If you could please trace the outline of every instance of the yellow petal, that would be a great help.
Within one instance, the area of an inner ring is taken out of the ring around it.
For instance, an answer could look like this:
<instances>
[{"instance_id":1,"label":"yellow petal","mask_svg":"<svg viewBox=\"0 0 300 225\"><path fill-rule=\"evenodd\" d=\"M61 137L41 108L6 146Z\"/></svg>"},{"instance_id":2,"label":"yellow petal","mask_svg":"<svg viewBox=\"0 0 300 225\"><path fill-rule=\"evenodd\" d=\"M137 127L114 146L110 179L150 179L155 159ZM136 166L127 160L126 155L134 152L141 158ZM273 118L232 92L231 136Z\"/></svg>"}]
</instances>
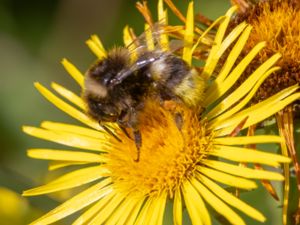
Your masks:
<instances>
[{"instance_id":1,"label":"yellow petal","mask_svg":"<svg viewBox=\"0 0 300 225\"><path fill-rule=\"evenodd\" d=\"M106 151L108 146L105 142L105 140L97 139L66 132L58 131L44 130L44 129L26 126L23 127L23 132L24 132L35 137L46 140L64 145L78 148L83 149L97 151L105 152Z\"/></svg>"},{"instance_id":2,"label":"yellow petal","mask_svg":"<svg viewBox=\"0 0 300 225\"><path fill-rule=\"evenodd\" d=\"M217 33L215 37L215 42L219 44L221 44L221 43L223 39L229 23L232 16L235 12L236 12L237 8L238 7L234 6L232 7L227 11L225 15L226 17L226 18L221 24L218 29Z\"/></svg>"},{"instance_id":3,"label":"yellow petal","mask_svg":"<svg viewBox=\"0 0 300 225\"><path fill-rule=\"evenodd\" d=\"M135 225L139 225L148 224L144 221L147 220L149 218L148 215L152 215L151 214L153 210L153 207L150 206L152 206L154 197L152 196L148 198L145 202L134 224Z\"/></svg>"},{"instance_id":4,"label":"yellow petal","mask_svg":"<svg viewBox=\"0 0 300 225\"><path fill-rule=\"evenodd\" d=\"M131 225L135 224L135 222L137 218L138 213L142 210L140 209L145 206L144 203L145 205L144 201L145 203L145 197L143 197L143 199L142 197L134 207L133 211L132 212L128 218L126 218L126 222L122 223L121 223L122 221L119 222L118 225Z\"/></svg>"},{"instance_id":5,"label":"yellow petal","mask_svg":"<svg viewBox=\"0 0 300 225\"><path fill-rule=\"evenodd\" d=\"M144 224L153 224L162 225L163 223L163 217L165 209L166 199L167 199L167 195L165 192L154 198L152 202L152 206L149 207L154 210L150 211L152 212L149 211L147 217L147 218L144 222Z\"/></svg>"},{"instance_id":6,"label":"yellow petal","mask_svg":"<svg viewBox=\"0 0 300 225\"><path fill-rule=\"evenodd\" d=\"M222 68L220 73L214 81L207 91L207 97L205 100L204 104L207 105L214 101L217 97L222 95L222 93L216 93L216 88L217 89L219 90L217 92L222 91L222 87L223 89L223 93L227 90L223 88L226 84L225 79L231 70L242 50L250 34L251 28L253 27L249 26L248 27L245 23L238 26L240 26L237 35L238 33L243 31L242 35L241 35L231 51L230 52L223 67ZM241 63L237 65L233 71L235 71L235 73L231 73L231 77L237 77L238 75L234 76L237 72L238 71L242 72L242 69L237 69L242 66L245 67L248 65L242 61ZM248 56L250 62L254 56L251 58L249 57L255 54L253 53L242 59L245 61ZM223 54L224 50L222 49L223 43L222 44L220 48L219 52L219 54ZM227 48L229 43L227 45L227 37L224 42L225 42L225 46L223 48ZM255 53L257 54L260 50L260 49ZM226 89L230 88L228 85ZM231 81L233 83L232 78ZM258 46L255 47L258 48ZM244 28L247 27L246 29ZM253 48L252 51L253 52Z\"/></svg>"},{"instance_id":7,"label":"yellow petal","mask_svg":"<svg viewBox=\"0 0 300 225\"><path fill-rule=\"evenodd\" d=\"M226 31L227 29L227 27L230 21L230 19L233 14L237 9L237 7L235 6L229 9L226 14L226 17L222 22L219 27L215 36L215 38L213 46L211 47L209 55L206 61L203 71L201 75L203 77L210 77L212 74L216 66L219 59L216 54L219 50Z\"/></svg>"},{"instance_id":8,"label":"yellow petal","mask_svg":"<svg viewBox=\"0 0 300 225\"><path fill-rule=\"evenodd\" d=\"M192 61L192 48L194 36L194 3L192 0L189 4L187 14L185 34L184 35L184 45L182 59L188 63L188 65L191 65Z\"/></svg>"},{"instance_id":9,"label":"yellow petal","mask_svg":"<svg viewBox=\"0 0 300 225\"><path fill-rule=\"evenodd\" d=\"M130 27L127 25L126 25L123 30L123 41L125 46L127 46L131 45L134 40L133 40L131 35L130 32Z\"/></svg>"},{"instance_id":10,"label":"yellow petal","mask_svg":"<svg viewBox=\"0 0 300 225\"><path fill-rule=\"evenodd\" d=\"M161 46L163 50L168 51L169 49L169 39L168 34L164 33L163 32L160 36L160 46ZM168 22L168 12L166 9L164 12L165 23L167 26Z\"/></svg>"},{"instance_id":11,"label":"yellow petal","mask_svg":"<svg viewBox=\"0 0 300 225\"><path fill-rule=\"evenodd\" d=\"M242 22L233 29L225 38L222 42L220 48L217 53L218 56L221 57L231 44L235 42L235 40L239 37L241 33L245 34L245 29L246 27L251 30L251 27L250 25L246 24L246 22ZM238 49L233 50L233 48L226 61L228 61L229 64L229 58L232 53L231 60L233 60L235 62L236 59L235 58L240 54L240 50L239 52ZM247 39L247 36L243 38L242 39L242 35L238 40L240 40L237 42L243 41L241 40ZM222 76L221 78L219 78L219 74L217 78L218 80L222 80ZM243 48L244 46L245 45L240 45L240 48ZM223 80L225 79L227 75L226 74L223 78ZM232 56L235 55L235 57ZM248 28L249 26L250 28ZM234 48L236 48L235 46Z\"/></svg>"},{"instance_id":12,"label":"yellow petal","mask_svg":"<svg viewBox=\"0 0 300 225\"><path fill-rule=\"evenodd\" d=\"M244 31L238 41L230 52L228 57L220 73L216 79L207 91L208 96L204 103L207 106L215 101L226 93L235 83L251 62L256 55L266 46L266 42L262 42L256 45L232 70L232 68L241 51L243 50L242 46L244 46L252 28L248 26Z\"/></svg>"},{"instance_id":13,"label":"yellow petal","mask_svg":"<svg viewBox=\"0 0 300 225\"><path fill-rule=\"evenodd\" d=\"M253 144L272 143L280 143L284 142L284 139L281 137L274 135L255 135L257 136L238 137L228 137L218 138L214 138L214 144L227 145L246 145Z\"/></svg>"},{"instance_id":14,"label":"yellow petal","mask_svg":"<svg viewBox=\"0 0 300 225\"><path fill-rule=\"evenodd\" d=\"M102 156L103 155L98 154L83 152L71 151L65 150L45 149L29 149L27 152L28 156L32 158L35 158L49 160L72 161L83 162L102 162L100 163L106 162L106 157Z\"/></svg>"},{"instance_id":15,"label":"yellow petal","mask_svg":"<svg viewBox=\"0 0 300 225\"><path fill-rule=\"evenodd\" d=\"M152 31L149 25L150 24L145 23L145 35L147 46L148 49L150 50L154 50L155 46L154 47L154 43L152 35Z\"/></svg>"},{"instance_id":16,"label":"yellow petal","mask_svg":"<svg viewBox=\"0 0 300 225\"><path fill-rule=\"evenodd\" d=\"M257 188L257 186L255 182L250 180L235 176L216 170L201 166L199 166L198 168L197 166L197 171L209 177L214 180L224 184L242 189L247 189L249 190Z\"/></svg>"},{"instance_id":17,"label":"yellow petal","mask_svg":"<svg viewBox=\"0 0 300 225\"><path fill-rule=\"evenodd\" d=\"M134 207L137 203L139 199L134 196L134 194L127 196L124 200L120 205L113 213L105 223L107 225L114 225L120 222L121 221L123 225L124 223L124 222L129 216Z\"/></svg>"},{"instance_id":18,"label":"yellow petal","mask_svg":"<svg viewBox=\"0 0 300 225\"><path fill-rule=\"evenodd\" d=\"M44 97L53 104L61 110L72 117L89 126L97 130L98 128L99 130L99 125L96 121L92 121L86 114L78 110L72 106L68 104L56 96L51 92L39 83L35 83L35 86Z\"/></svg>"},{"instance_id":19,"label":"yellow petal","mask_svg":"<svg viewBox=\"0 0 300 225\"><path fill-rule=\"evenodd\" d=\"M189 215L192 222L192 224L202 225L210 225L211 223L210 216L204 203L200 195L191 184L189 181L185 181L183 184L182 188L182 192L187 210Z\"/></svg>"},{"instance_id":20,"label":"yellow petal","mask_svg":"<svg viewBox=\"0 0 300 225\"><path fill-rule=\"evenodd\" d=\"M102 43L97 35L92 35L90 39L86 41L86 43L90 49L98 58L98 59L102 59L106 57L107 55L107 54L104 48Z\"/></svg>"},{"instance_id":21,"label":"yellow petal","mask_svg":"<svg viewBox=\"0 0 300 225\"><path fill-rule=\"evenodd\" d=\"M106 56L106 51L101 41L98 36L99 35L91 35L91 39L98 47Z\"/></svg>"},{"instance_id":22,"label":"yellow petal","mask_svg":"<svg viewBox=\"0 0 300 225\"><path fill-rule=\"evenodd\" d=\"M96 166L92 167L88 167L83 169L79 169L66 174L61 176L58 178L45 185L28 190L23 192L23 196L32 196L50 193L67 189L83 185L84 184L89 183L98 179L100 179L109 174L109 172L101 166Z\"/></svg>"},{"instance_id":23,"label":"yellow petal","mask_svg":"<svg viewBox=\"0 0 300 225\"><path fill-rule=\"evenodd\" d=\"M174 203L173 208L173 224L176 225L182 225L182 204L181 193L179 189L175 191Z\"/></svg>"},{"instance_id":24,"label":"yellow petal","mask_svg":"<svg viewBox=\"0 0 300 225\"><path fill-rule=\"evenodd\" d=\"M113 190L110 186L106 187L104 186L109 185L107 184L111 182L109 179L105 179L107 180L102 181L83 191L79 194L73 197L54 209L49 212L32 223L30 224L33 225L44 225L56 222L57 221L68 216L69 215L74 213L89 205L98 200L104 197L113 191Z\"/></svg>"},{"instance_id":25,"label":"yellow petal","mask_svg":"<svg viewBox=\"0 0 300 225\"><path fill-rule=\"evenodd\" d=\"M214 145L214 149L208 154L212 155L227 159L232 161L241 162L259 163L274 166L278 166L278 163L289 163L291 160L287 157L280 155L269 153L247 148L230 146L218 145Z\"/></svg>"},{"instance_id":26,"label":"yellow petal","mask_svg":"<svg viewBox=\"0 0 300 225\"><path fill-rule=\"evenodd\" d=\"M299 86L297 84L292 86L291 86L281 91L274 95L259 103L251 106L236 114L235 115L235 116L244 115L249 113L252 111L259 109L264 106L272 107L275 103L280 101L285 98L289 96L293 93L298 90Z\"/></svg>"},{"instance_id":27,"label":"yellow petal","mask_svg":"<svg viewBox=\"0 0 300 225\"><path fill-rule=\"evenodd\" d=\"M300 99L300 93L296 93L278 102L277 102L271 107L265 105L260 108L258 108L255 110L251 111L247 114L248 118L246 122L242 128L246 128L250 126L258 123L268 118L281 110L293 102L299 99ZM239 115L236 115L227 120L222 123L220 123L218 127L214 129L219 129L220 127L224 127L223 129L219 131L219 135L225 135L229 133L236 127L237 123L241 121L243 117L245 118L244 114L243 116L243 111L241 111Z\"/></svg>"},{"instance_id":28,"label":"yellow petal","mask_svg":"<svg viewBox=\"0 0 300 225\"><path fill-rule=\"evenodd\" d=\"M219 108L229 107L237 102L249 92L260 78L274 65L281 56L280 54L275 54L267 60L261 65L249 76L245 82L244 82L233 92L225 99L221 101L218 105L207 114L207 117L210 118L215 117L223 111ZM245 63L244 60L249 60L248 56L254 57L252 54L252 50L235 68L230 74L226 80L219 86L217 91L213 92L217 94L212 94L207 101L206 106L214 102L228 91L234 84L240 76L243 71L245 70L249 63Z\"/></svg>"},{"instance_id":29,"label":"yellow petal","mask_svg":"<svg viewBox=\"0 0 300 225\"><path fill-rule=\"evenodd\" d=\"M116 193L113 197L101 210L101 211L96 214L89 222L90 225L95 225L104 224L104 220L105 222L112 214L117 208L119 206L126 196L122 195L124 194Z\"/></svg>"},{"instance_id":30,"label":"yellow petal","mask_svg":"<svg viewBox=\"0 0 300 225\"><path fill-rule=\"evenodd\" d=\"M112 223L110 224L123 225L124 225L126 220L133 215L135 209L140 207L142 202L144 201L144 198L137 198L137 197L132 195L132 196L127 198L127 200L125 204L122 204L122 207L119 207L118 212L116 212L116 213L120 212L120 216L118 220L114 223ZM109 223L111 222L109 220L107 223ZM123 211L122 209L123 207Z\"/></svg>"},{"instance_id":31,"label":"yellow petal","mask_svg":"<svg viewBox=\"0 0 300 225\"><path fill-rule=\"evenodd\" d=\"M48 170L51 171L62 168L70 166L79 165L85 165L90 163L91 162L86 162L70 161L50 161L48 166Z\"/></svg>"},{"instance_id":32,"label":"yellow petal","mask_svg":"<svg viewBox=\"0 0 300 225\"><path fill-rule=\"evenodd\" d=\"M204 39L209 32L218 24L226 18L226 16L222 16L218 18L217 18L201 35L197 40L197 41L194 45L191 51L191 54L193 54L195 50L196 50L200 43L204 41Z\"/></svg>"},{"instance_id":33,"label":"yellow petal","mask_svg":"<svg viewBox=\"0 0 300 225\"><path fill-rule=\"evenodd\" d=\"M66 59L64 58L61 62L64 67L69 74L80 86L82 89L84 86L84 77L82 73L72 64Z\"/></svg>"},{"instance_id":34,"label":"yellow petal","mask_svg":"<svg viewBox=\"0 0 300 225\"><path fill-rule=\"evenodd\" d=\"M163 0L158 0L157 11L158 9L158 21L163 21L165 18Z\"/></svg>"},{"instance_id":35,"label":"yellow petal","mask_svg":"<svg viewBox=\"0 0 300 225\"><path fill-rule=\"evenodd\" d=\"M163 225L164 212L165 212L166 207L166 203L168 195L165 191L164 193L162 193L159 197L158 202L157 219L156 224L159 225Z\"/></svg>"},{"instance_id":36,"label":"yellow petal","mask_svg":"<svg viewBox=\"0 0 300 225\"><path fill-rule=\"evenodd\" d=\"M212 192L225 202L230 205L240 210L249 216L261 222L265 222L265 217L258 211L254 208L248 205L230 193L226 191L221 187L206 177L202 175L199 175L199 181L206 186Z\"/></svg>"},{"instance_id":37,"label":"yellow petal","mask_svg":"<svg viewBox=\"0 0 300 225\"><path fill-rule=\"evenodd\" d=\"M54 82L52 82L51 85L52 88L62 96L75 105L84 111L86 111L86 107L84 102L83 102L82 98L77 95L69 90L58 84Z\"/></svg>"},{"instance_id":38,"label":"yellow petal","mask_svg":"<svg viewBox=\"0 0 300 225\"><path fill-rule=\"evenodd\" d=\"M211 160L203 160L202 163L203 164L214 169L222 171L233 175L240 176L246 178L256 179L275 180L281 181L285 179L284 178L281 174L274 172L253 169L239 166L223 162Z\"/></svg>"},{"instance_id":39,"label":"yellow petal","mask_svg":"<svg viewBox=\"0 0 300 225\"><path fill-rule=\"evenodd\" d=\"M158 3L157 7L158 13L158 21L164 25L167 25L168 23L168 17L167 10L164 10L163 0L159 0ZM161 35L160 33L160 46L162 46L163 50L167 51L168 49L169 44L168 35L166 33L162 33Z\"/></svg>"},{"instance_id":40,"label":"yellow petal","mask_svg":"<svg viewBox=\"0 0 300 225\"><path fill-rule=\"evenodd\" d=\"M198 181L196 179L192 179L192 183L193 187L197 189L197 190L208 204L210 204L216 211L227 219L231 224L236 225L245 225L245 222L229 207L222 201L212 193L204 186Z\"/></svg>"},{"instance_id":41,"label":"yellow petal","mask_svg":"<svg viewBox=\"0 0 300 225\"><path fill-rule=\"evenodd\" d=\"M104 140L108 138L110 136L105 132L104 132L100 126L99 131L97 130L92 129L84 127L71 124L61 123L49 121L44 121L41 123L41 127L48 130L58 131L69 132L67 133L72 133L88 137L95 138L100 140Z\"/></svg>"},{"instance_id":42,"label":"yellow petal","mask_svg":"<svg viewBox=\"0 0 300 225\"><path fill-rule=\"evenodd\" d=\"M128 47L129 45L132 49L136 49L138 46L135 45L134 40L132 37L132 36L130 32L130 27L127 25L126 25L123 30L123 39L124 45ZM134 62L137 58L137 52L131 50L131 61Z\"/></svg>"},{"instance_id":43,"label":"yellow petal","mask_svg":"<svg viewBox=\"0 0 300 225\"><path fill-rule=\"evenodd\" d=\"M112 199L115 194L114 192L110 192L91 207L78 217L72 224L73 225L79 225L88 224L86 223L92 219L102 208Z\"/></svg>"},{"instance_id":44,"label":"yellow petal","mask_svg":"<svg viewBox=\"0 0 300 225\"><path fill-rule=\"evenodd\" d=\"M216 112L216 114L218 114L222 113L222 114L216 117L212 120L211 119L210 123L212 127L220 121L224 121L226 119L230 117L241 110L243 107L247 105L252 98L256 93L256 92L260 86L269 75L276 71L280 69L280 67L274 67L269 70L262 76L251 90L247 95L247 96L238 102L238 104L236 104L233 106L232 106L235 102L231 101L233 102L227 104L220 108L220 111ZM226 97L225 100L226 102Z\"/></svg>"}]
</instances>

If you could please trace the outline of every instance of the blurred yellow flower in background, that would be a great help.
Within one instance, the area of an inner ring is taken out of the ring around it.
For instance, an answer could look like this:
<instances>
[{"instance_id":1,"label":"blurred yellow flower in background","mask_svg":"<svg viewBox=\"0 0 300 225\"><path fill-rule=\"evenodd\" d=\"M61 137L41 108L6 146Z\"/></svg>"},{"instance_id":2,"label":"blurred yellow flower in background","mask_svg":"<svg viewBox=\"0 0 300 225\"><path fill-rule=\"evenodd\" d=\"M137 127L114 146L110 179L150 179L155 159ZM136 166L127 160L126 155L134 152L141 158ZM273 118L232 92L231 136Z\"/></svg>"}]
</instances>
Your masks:
<instances>
[{"instance_id":1,"label":"blurred yellow flower in background","mask_svg":"<svg viewBox=\"0 0 300 225\"><path fill-rule=\"evenodd\" d=\"M148 99L139 118L141 133L143 137L140 160L136 163L136 147L134 141L126 136L122 130L114 123L106 124L122 142L118 141L99 126L98 122L87 117L85 104L80 96L53 82L51 87L64 98L59 97L39 83L34 84L42 95L62 111L84 124L83 126L48 121L44 121L40 128L28 126L23 127L24 132L35 137L76 148L72 150L62 149L31 149L27 151L30 157L52 161L49 170L79 165L78 168L44 185L25 191L22 195L29 196L47 194L89 184L86 189L35 221L31 224L50 224L70 215L86 207L91 206L75 220L73 224L162 224L167 201L172 200L174 224L182 224L182 216L185 206L193 224L211 225L211 217L207 204L232 224L243 225L244 221L232 208L237 209L255 220L263 222L267 219L257 210L231 194L223 187L232 187L248 190L258 187L252 179L281 181L285 178L280 173L238 166L238 162L257 163L279 168L280 163L289 163L290 159L286 157L248 148L242 145L265 143L277 143L285 150L284 139L275 135L237 136L240 130L262 121L280 110L298 98L300 94L293 94L299 87L294 85L259 103L250 107L245 107L264 80L280 68L272 66L280 59L281 54L275 54L266 59L236 90L230 91L252 60L266 45L263 41L252 48L239 64L235 65L237 59L246 43L251 31L252 27L245 23L238 24L226 37L225 35L230 19L237 7L231 8L226 15L219 19L194 42L195 32L193 1L188 8L185 27L182 31L185 43L181 56L189 65L193 65L192 59L194 51L202 42L210 29L219 24L214 42L204 66L199 69L199 75L206 79L207 83L203 90L204 99L199 106L200 111L191 109L183 105L171 102L164 105ZM87 44L100 60L106 57L107 53L97 36L92 36ZM80 86L84 89L84 77L78 69L67 60L63 60L64 67ZM127 26L124 30L124 40L125 46L135 39ZM219 59L231 45L234 45L224 65L218 65ZM159 1L158 8L159 21L167 16L162 1ZM179 131L174 120L174 115L179 112L182 117L182 127ZM223 66L219 75L213 81L211 78L217 66ZM170 43L167 34L163 34L161 40L165 44Z\"/></svg>"},{"instance_id":2,"label":"blurred yellow flower in background","mask_svg":"<svg viewBox=\"0 0 300 225\"><path fill-rule=\"evenodd\" d=\"M1 187L0 188L0 212L1 224L6 225L14 224L15 225L21 225L27 218L29 214L30 210L29 204L28 204L27 200L22 197L17 193L7 188Z\"/></svg>"}]
</instances>

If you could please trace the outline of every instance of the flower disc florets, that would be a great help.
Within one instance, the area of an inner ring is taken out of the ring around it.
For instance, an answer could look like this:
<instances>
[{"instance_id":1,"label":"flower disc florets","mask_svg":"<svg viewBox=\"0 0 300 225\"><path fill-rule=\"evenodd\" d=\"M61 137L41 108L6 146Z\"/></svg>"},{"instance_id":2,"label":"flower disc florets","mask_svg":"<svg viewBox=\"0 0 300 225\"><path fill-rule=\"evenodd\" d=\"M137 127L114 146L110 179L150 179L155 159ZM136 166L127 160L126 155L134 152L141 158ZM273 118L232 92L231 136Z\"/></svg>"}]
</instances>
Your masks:
<instances>
[{"instance_id":1,"label":"flower disc florets","mask_svg":"<svg viewBox=\"0 0 300 225\"><path fill-rule=\"evenodd\" d=\"M256 58L242 79L243 81L248 77L250 73L254 71L257 66L266 60L273 54L278 52L283 56L276 64L281 67L281 70L276 72L268 78L266 80L258 90L253 100L255 102L263 100L273 95L286 88L296 84L300 84L300 1L286 0L273 0L271 1L261 1L254 5L249 5L249 8L245 11L237 13L237 14L233 21L233 26L234 26L244 20L253 26L252 31L244 51L246 53L258 43L262 41L266 41L266 46Z\"/></svg>"},{"instance_id":2,"label":"flower disc florets","mask_svg":"<svg viewBox=\"0 0 300 225\"><path fill-rule=\"evenodd\" d=\"M108 154L110 159L106 166L111 171L114 182L117 187L126 191L134 191L148 195L159 193L166 190L172 198L175 189L180 187L182 181L193 175L197 165L200 161L212 147L212 134L206 134L206 123L200 121L195 112L183 106L176 106L175 110L167 110L157 102L151 100L146 103L144 110L139 114L139 127L142 134L142 144L139 163L133 160L136 158L137 150L134 141L130 139L123 133L117 134L122 140L122 142L116 143L118 151L114 151ZM180 118L180 122L176 121L176 116Z\"/></svg>"}]
</instances>

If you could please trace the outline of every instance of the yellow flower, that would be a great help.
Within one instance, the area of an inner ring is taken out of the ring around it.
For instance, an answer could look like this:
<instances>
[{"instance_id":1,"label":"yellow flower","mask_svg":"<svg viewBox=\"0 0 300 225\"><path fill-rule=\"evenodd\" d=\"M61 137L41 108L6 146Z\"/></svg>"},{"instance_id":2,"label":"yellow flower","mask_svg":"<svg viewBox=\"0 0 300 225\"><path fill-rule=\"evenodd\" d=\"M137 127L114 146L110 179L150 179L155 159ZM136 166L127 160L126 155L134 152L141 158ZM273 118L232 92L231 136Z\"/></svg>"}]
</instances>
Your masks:
<instances>
[{"instance_id":1,"label":"yellow flower","mask_svg":"<svg viewBox=\"0 0 300 225\"><path fill-rule=\"evenodd\" d=\"M173 201L173 224L182 224L183 209L186 207L193 225L211 225L211 220L207 205L209 205L228 220L231 224L242 225L246 222L232 209L236 209L257 220L262 222L266 219L261 213L224 189L224 186L250 190L258 187L253 179L261 179L282 181L284 177L279 173L238 166L239 162L258 163L275 167L291 161L286 157L242 147L244 145L262 143L278 143L285 149L284 141L281 137L270 135L250 136L233 136L241 128L246 128L267 118L293 101L300 94L293 94L299 87L293 86L258 104L245 109L245 107L263 80L279 68L273 66L280 57L278 53L268 59L238 88L232 92L228 92L253 58L266 44L261 42L251 50L241 63L234 67L235 62L247 40L252 27L245 23L239 24L226 38L224 35L235 8L231 8L221 20L213 46L200 76L209 79L215 70L219 59L231 44L235 44L219 76L203 89L205 97L203 101L201 114L182 105L170 102L162 105L150 99L146 101L144 109L139 117L140 129L143 139L139 163L133 160L136 158L136 149L134 141L127 137L115 123L106 124L121 142L102 130L97 121L91 120L86 114L85 104L78 95L55 83L50 86L67 101L59 97L39 83L34 84L42 95L61 110L85 125L83 126L46 121L42 123L40 128L27 126L23 127L24 132L33 136L74 148L73 150L59 149L29 149L28 156L51 161L50 170L79 165L78 169L68 173L47 184L25 191L22 195L31 196L51 193L91 183L88 188L36 220L31 224L49 224L68 216L88 206L90 207L76 219L73 224L163 224L164 211L168 200ZM184 35L186 44L181 57L189 64L192 64L193 51L206 33L193 45L194 34L193 11L193 1L188 8L186 24ZM98 37L93 35L87 44L100 60L107 54ZM83 89L83 75L68 60L63 60L63 66ZM173 117L178 111L182 116L182 129L178 129ZM124 33L124 43L132 42L128 26ZM159 12L164 13L162 1L159 1ZM164 42L168 42L168 38L162 38Z\"/></svg>"},{"instance_id":2,"label":"yellow flower","mask_svg":"<svg viewBox=\"0 0 300 225\"><path fill-rule=\"evenodd\" d=\"M284 89L300 82L300 31L300 5L299 1L287 0L275 0L273 1L262 1L254 5L250 4L245 12L238 12L233 21L234 24L238 24L242 21L245 21L253 26L253 30L245 47L245 51L251 49L259 42L266 41L266 48L260 52L259 57L255 60L255 64L259 64L267 59L274 53L278 52L283 56L277 63L282 69L269 77L255 95L253 100L256 102L267 98ZM243 76L247 77L247 73Z\"/></svg>"},{"instance_id":3,"label":"yellow flower","mask_svg":"<svg viewBox=\"0 0 300 225\"><path fill-rule=\"evenodd\" d=\"M24 224L24 220L28 222L28 216L30 213L30 207L27 201L17 193L7 188L0 186L0 201L2 206L0 209L0 213L1 223L5 225L13 224L18 225Z\"/></svg>"},{"instance_id":4,"label":"yellow flower","mask_svg":"<svg viewBox=\"0 0 300 225\"><path fill-rule=\"evenodd\" d=\"M243 82L256 68L256 66L262 63L274 53L279 52L283 57L275 64L281 67L281 70L275 72L265 80L254 96L251 102L258 102L267 98L277 93L285 88L290 87L296 84L300 85L300 5L300 1L288 0L257 1L257 3L247 0L232 0L233 3L239 7L239 10L232 20L233 27L243 21L245 21L253 26L253 30L245 47L244 55L259 42L266 41L266 48L262 50L249 68L241 77L240 82ZM276 119L280 135L285 138L288 148L288 153L283 152L283 154L288 155L292 158L296 176L298 193L300 193L300 166L296 151L294 133L294 113L298 111L297 106L299 101L296 101L291 104L276 114ZM286 180L284 197L288 200L289 184L289 168L287 165L284 170ZM300 198L298 198L298 209L295 210L294 216L296 225L300 223ZM287 205L284 204L283 211L284 224L287 224ZM297 199L293 197L293 202ZM269 185L267 189L271 190ZM283 201L287 204L289 201Z\"/></svg>"}]
</instances>

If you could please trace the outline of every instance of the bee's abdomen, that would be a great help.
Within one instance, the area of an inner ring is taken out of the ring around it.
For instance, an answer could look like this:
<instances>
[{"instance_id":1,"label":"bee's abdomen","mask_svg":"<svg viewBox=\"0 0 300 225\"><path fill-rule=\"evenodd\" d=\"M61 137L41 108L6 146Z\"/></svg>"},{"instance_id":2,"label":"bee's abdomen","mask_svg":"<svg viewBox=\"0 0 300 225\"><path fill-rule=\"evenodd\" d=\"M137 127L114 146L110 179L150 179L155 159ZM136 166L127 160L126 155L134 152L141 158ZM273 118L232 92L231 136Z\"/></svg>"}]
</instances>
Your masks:
<instances>
[{"instance_id":1,"label":"bee's abdomen","mask_svg":"<svg viewBox=\"0 0 300 225\"><path fill-rule=\"evenodd\" d=\"M190 107L196 107L203 98L204 84L204 79L202 79L196 70L189 67L185 61L178 57L174 55L170 54L166 54L158 60L154 62L151 66L150 70L153 78L156 82L160 84L162 88L166 89L161 91L165 94L165 92L171 92L171 95L179 97L184 103Z\"/></svg>"},{"instance_id":2,"label":"bee's abdomen","mask_svg":"<svg viewBox=\"0 0 300 225\"><path fill-rule=\"evenodd\" d=\"M195 69L191 69L181 81L178 85L176 85L173 91L174 91L175 95L179 96L183 101L184 103L190 107L197 107L204 97L205 81Z\"/></svg>"}]
</instances>

